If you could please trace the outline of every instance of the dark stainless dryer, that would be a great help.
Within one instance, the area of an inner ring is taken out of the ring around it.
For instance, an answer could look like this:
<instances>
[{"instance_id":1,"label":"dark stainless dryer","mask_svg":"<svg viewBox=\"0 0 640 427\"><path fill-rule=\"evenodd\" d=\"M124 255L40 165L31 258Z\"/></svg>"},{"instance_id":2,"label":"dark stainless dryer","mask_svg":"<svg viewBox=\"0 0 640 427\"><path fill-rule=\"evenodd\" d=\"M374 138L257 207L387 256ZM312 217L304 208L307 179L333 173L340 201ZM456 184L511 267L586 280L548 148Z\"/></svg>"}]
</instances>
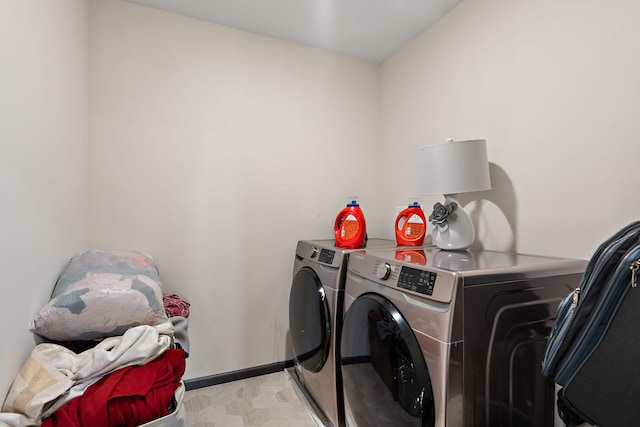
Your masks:
<instances>
[{"instance_id":1,"label":"dark stainless dryer","mask_svg":"<svg viewBox=\"0 0 640 427\"><path fill-rule=\"evenodd\" d=\"M345 312L340 349L346 424L353 427L394 427L413 426L485 427L502 426L547 427L554 424L554 385L541 375L542 354L560 300L578 284L586 265L585 261L485 251L446 252L433 248L423 248L421 256L405 257L396 250L369 250L351 255L345 286Z\"/></svg>"}]
</instances>

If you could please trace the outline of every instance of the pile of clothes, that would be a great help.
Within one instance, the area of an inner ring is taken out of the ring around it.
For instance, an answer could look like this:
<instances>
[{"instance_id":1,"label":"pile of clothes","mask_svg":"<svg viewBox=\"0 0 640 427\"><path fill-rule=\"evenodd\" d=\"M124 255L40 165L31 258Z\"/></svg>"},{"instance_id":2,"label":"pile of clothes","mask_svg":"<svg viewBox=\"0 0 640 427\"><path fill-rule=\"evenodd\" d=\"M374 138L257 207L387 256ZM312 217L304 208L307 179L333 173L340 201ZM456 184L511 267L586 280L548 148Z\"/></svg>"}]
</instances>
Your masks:
<instances>
[{"instance_id":1,"label":"pile of clothes","mask_svg":"<svg viewBox=\"0 0 640 427\"><path fill-rule=\"evenodd\" d=\"M14 380L0 412L0 426L23 427L37 425L52 427L98 427L152 425L160 419L163 425L184 426L186 422L182 408L184 389L182 379L189 348L187 329L190 304L178 296L163 294L157 267L150 256L136 251L122 252L90 251L71 260L58 279L50 300L34 317L30 329L40 340Z\"/></svg>"}]
</instances>

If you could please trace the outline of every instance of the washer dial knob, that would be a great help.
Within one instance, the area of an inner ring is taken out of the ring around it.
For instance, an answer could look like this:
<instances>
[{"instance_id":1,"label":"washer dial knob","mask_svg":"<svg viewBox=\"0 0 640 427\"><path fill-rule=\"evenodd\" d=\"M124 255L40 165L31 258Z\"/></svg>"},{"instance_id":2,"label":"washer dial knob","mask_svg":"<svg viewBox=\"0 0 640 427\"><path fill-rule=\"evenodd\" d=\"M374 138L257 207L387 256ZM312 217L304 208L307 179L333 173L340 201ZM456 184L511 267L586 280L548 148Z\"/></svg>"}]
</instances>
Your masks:
<instances>
[{"instance_id":1,"label":"washer dial knob","mask_svg":"<svg viewBox=\"0 0 640 427\"><path fill-rule=\"evenodd\" d=\"M376 272L376 274L379 279L384 280L388 279L391 273L392 269L390 264L385 262L386 263L382 263L377 267Z\"/></svg>"}]
</instances>

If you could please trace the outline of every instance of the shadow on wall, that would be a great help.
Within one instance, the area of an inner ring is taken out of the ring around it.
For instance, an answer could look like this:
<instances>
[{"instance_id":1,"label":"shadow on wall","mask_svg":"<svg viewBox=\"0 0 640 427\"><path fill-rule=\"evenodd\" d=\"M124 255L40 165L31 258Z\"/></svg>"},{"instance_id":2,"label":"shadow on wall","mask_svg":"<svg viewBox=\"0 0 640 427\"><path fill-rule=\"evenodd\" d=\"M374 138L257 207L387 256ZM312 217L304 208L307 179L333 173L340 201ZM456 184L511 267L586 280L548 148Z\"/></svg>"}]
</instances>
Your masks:
<instances>
[{"instance_id":1,"label":"shadow on wall","mask_svg":"<svg viewBox=\"0 0 640 427\"><path fill-rule=\"evenodd\" d=\"M489 163L490 176L492 188L486 191L460 194L459 200L469 215L476 229L476 240L471 249L481 249L485 248L507 252L516 252L517 240L515 233L517 222L517 201L514 187L507 173L499 166L493 163Z\"/></svg>"}]
</instances>

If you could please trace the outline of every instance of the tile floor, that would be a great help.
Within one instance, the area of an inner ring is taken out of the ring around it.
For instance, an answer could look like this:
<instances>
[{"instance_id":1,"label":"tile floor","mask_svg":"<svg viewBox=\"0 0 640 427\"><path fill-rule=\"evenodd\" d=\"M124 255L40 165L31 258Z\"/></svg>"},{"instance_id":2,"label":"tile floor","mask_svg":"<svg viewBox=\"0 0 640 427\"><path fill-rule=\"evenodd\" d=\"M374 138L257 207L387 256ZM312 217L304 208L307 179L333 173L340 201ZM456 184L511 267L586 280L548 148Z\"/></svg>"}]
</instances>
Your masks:
<instances>
[{"instance_id":1,"label":"tile floor","mask_svg":"<svg viewBox=\"0 0 640 427\"><path fill-rule=\"evenodd\" d=\"M242 427L249 426L272 427L315 427L316 425L306 407L298 397L293 388L287 375L283 371L275 373L193 390L187 391L183 400L186 411L187 427Z\"/></svg>"}]
</instances>

